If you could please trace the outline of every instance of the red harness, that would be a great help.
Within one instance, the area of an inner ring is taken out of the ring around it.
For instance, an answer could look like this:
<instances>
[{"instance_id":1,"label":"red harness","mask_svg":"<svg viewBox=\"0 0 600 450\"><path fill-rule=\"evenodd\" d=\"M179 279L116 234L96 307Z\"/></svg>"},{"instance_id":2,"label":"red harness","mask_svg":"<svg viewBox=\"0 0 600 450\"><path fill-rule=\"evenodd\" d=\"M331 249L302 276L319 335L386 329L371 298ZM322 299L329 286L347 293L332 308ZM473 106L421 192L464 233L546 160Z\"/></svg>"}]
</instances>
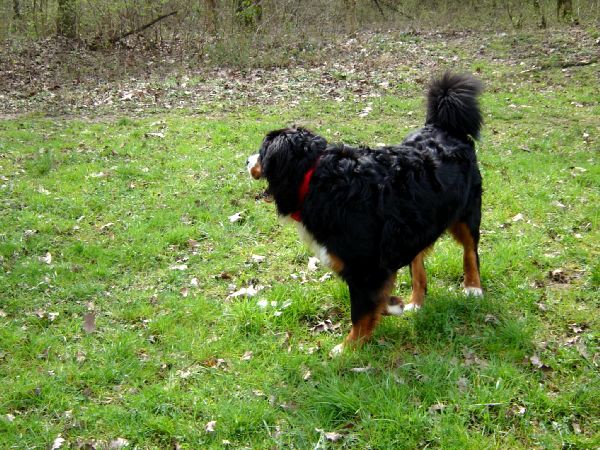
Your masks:
<instances>
[{"instance_id":1,"label":"red harness","mask_svg":"<svg viewBox=\"0 0 600 450\"><path fill-rule=\"evenodd\" d=\"M301 211L305 198L308 193L309 187L310 182L316 168L318 162L306 172L304 176L303 181L300 187L298 194L298 209L291 214L292 219L298 222L301 222Z\"/></svg>"}]
</instances>

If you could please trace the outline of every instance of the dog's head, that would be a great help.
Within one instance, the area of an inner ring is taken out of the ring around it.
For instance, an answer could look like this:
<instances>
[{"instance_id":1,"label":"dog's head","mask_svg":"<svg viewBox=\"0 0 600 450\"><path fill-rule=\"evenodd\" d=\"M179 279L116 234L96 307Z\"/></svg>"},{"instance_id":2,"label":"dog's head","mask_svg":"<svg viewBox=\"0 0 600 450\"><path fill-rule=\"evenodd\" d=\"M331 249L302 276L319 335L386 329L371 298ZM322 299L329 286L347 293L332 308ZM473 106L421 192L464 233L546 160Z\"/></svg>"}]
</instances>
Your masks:
<instances>
[{"instance_id":1,"label":"dog's head","mask_svg":"<svg viewBox=\"0 0 600 450\"><path fill-rule=\"evenodd\" d=\"M298 188L306 171L313 166L327 145L327 141L322 137L315 134L304 128L298 127L292 127L273 131L267 134L262 143L259 152L249 157L247 163L247 168L252 177L256 179L266 179L268 183L268 191L274 198L280 214L289 214L296 206Z\"/></svg>"}]
</instances>

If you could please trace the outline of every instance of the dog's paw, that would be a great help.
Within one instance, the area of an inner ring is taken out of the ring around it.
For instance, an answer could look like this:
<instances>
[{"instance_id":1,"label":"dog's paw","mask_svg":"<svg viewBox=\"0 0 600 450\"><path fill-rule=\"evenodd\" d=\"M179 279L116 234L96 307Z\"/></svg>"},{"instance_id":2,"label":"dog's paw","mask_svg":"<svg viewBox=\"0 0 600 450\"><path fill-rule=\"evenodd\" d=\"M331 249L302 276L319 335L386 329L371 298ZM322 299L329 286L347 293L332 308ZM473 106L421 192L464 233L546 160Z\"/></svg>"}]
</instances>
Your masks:
<instances>
[{"instance_id":1,"label":"dog's paw","mask_svg":"<svg viewBox=\"0 0 600 450\"><path fill-rule=\"evenodd\" d=\"M483 292L481 288L475 287L464 287L464 293L466 296L479 297L479 298L483 297Z\"/></svg>"},{"instance_id":2,"label":"dog's paw","mask_svg":"<svg viewBox=\"0 0 600 450\"><path fill-rule=\"evenodd\" d=\"M341 343L337 345L330 351L329 356L333 358L340 356L343 352L344 348L344 344L342 343Z\"/></svg>"},{"instance_id":3,"label":"dog's paw","mask_svg":"<svg viewBox=\"0 0 600 450\"><path fill-rule=\"evenodd\" d=\"M385 310L384 311L384 315L388 315L399 316L403 314L404 310L404 305L402 301L399 297L391 296Z\"/></svg>"},{"instance_id":4,"label":"dog's paw","mask_svg":"<svg viewBox=\"0 0 600 450\"><path fill-rule=\"evenodd\" d=\"M413 303L408 303L404 308L404 312L416 311L420 309L422 305L418 305Z\"/></svg>"}]
</instances>

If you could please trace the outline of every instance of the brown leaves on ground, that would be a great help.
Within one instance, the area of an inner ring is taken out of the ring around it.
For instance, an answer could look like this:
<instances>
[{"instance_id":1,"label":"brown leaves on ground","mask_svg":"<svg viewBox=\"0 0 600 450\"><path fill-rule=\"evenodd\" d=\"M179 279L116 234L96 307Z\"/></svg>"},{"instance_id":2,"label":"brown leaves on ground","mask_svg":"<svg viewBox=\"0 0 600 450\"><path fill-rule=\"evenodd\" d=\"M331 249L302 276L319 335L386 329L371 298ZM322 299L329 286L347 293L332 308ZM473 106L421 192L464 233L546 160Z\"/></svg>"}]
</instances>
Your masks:
<instances>
[{"instance_id":1,"label":"brown leaves on ground","mask_svg":"<svg viewBox=\"0 0 600 450\"><path fill-rule=\"evenodd\" d=\"M326 319L325 321L322 321L310 328L310 331L314 333L333 332L337 331L341 327L341 323L338 323L340 322L334 324L330 319Z\"/></svg>"},{"instance_id":2,"label":"brown leaves on ground","mask_svg":"<svg viewBox=\"0 0 600 450\"><path fill-rule=\"evenodd\" d=\"M96 318L96 314L93 312L87 312L89 313L85 313L83 319L84 319L83 328L86 333L92 333L94 332L96 328L96 324L95 322Z\"/></svg>"},{"instance_id":3,"label":"brown leaves on ground","mask_svg":"<svg viewBox=\"0 0 600 450\"><path fill-rule=\"evenodd\" d=\"M550 54L556 59L568 61L585 61L595 57L596 44L591 34L577 28L554 30L528 51L527 47L505 54L489 47L498 41L511 42L511 35L495 33L454 32L445 34L438 32L415 32L409 36L395 31L381 32L362 31L350 39L339 36L335 39L324 38L327 44L307 52L305 59L298 59L298 55L277 67L257 68L261 63L260 53L248 63L254 68L236 69L216 66L208 61L191 58L183 46L166 42L151 51L138 48L130 50L114 49L110 52L97 52L71 47L56 39L42 40L18 47L7 42L0 46L0 115L13 114L42 110L55 113L86 115L96 115L100 111L111 113L142 113L146 110L204 107L208 104L249 106L299 103L303 97L340 101L347 99L368 103L370 99L397 92L398 86L415 85L415 95L426 80L423 76L449 64L459 64L462 57L467 61L483 60L506 69L512 69L515 82L529 83L531 71L540 70ZM163 130L153 130L148 139L165 138ZM371 111L370 106L364 106L359 115L367 116ZM460 48L462 56L456 56L453 48ZM173 57L172 52L179 53L181 57ZM280 54L291 53L282 48Z\"/></svg>"}]
</instances>

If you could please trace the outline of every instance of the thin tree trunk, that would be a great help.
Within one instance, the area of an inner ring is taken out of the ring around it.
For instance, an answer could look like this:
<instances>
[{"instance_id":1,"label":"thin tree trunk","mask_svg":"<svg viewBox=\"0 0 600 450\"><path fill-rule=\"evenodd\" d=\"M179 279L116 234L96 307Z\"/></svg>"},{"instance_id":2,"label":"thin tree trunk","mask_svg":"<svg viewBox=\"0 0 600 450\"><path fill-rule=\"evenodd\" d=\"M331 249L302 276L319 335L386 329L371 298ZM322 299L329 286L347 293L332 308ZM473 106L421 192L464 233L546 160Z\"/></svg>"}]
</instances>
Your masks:
<instances>
[{"instance_id":1,"label":"thin tree trunk","mask_svg":"<svg viewBox=\"0 0 600 450\"><path fill-rule=\"evenodd\" d=\"M18 0L13 0L13 18L17 20L20 20L22 16L21 17L21 12L20 1Z\"/></svg>"},{"instance_id":2,"label":"thin tree trunk","mask_svg":"<svg viewBox=\"0 0 600 450\"><path fill-rule=\"evenodd\" d=\"M205 28L209 34L215 34L217 29L217 7L216 0L204 0L205 27Z\"/></svg>"},{"instance_id":3,"label":"thin tree trunk","mask_svg":"<svg viewBox=\"0 0 600 450\"><path fill-rule=\"evenodd\" d=\"M70 39L76 39L76 9L75 0L58 0L57 34Z\"/></svg>"},{"instance_id":4,"label":"thin tree trunk","mask_svg":"<svg viewBox=\"0 0 600 450\"><path fill-rule=\"evenodd\" d=\"M573 13L572 0L557 0L557 19L566 22L571 21L573 17Z\"/></svg>"},{"instance_id":5,"label":"thin tree trunk","mask_svg":"<svg viewBox=\"0 0 600 450\"><path fill-rule=\"evenodd\" d=\"M539 25L538 23L539 28L545 29L547 26L546 19L544 13L541 8L541 6L539 0L533 0L533 5L536 15L538 16L540 20Z\"/></svg>"},{"instance_id":6,"label":"thin tree trunk","mask_svg":"<svg viewBox=\"0 0 600 450\"><path fill-rule=\"evenodd\" d=\"M344 0L345 12L346 22L347 28L350 33L354 33L356 31L357 27L356 4L357 0Z\"/></svg>"}]
</instances>

